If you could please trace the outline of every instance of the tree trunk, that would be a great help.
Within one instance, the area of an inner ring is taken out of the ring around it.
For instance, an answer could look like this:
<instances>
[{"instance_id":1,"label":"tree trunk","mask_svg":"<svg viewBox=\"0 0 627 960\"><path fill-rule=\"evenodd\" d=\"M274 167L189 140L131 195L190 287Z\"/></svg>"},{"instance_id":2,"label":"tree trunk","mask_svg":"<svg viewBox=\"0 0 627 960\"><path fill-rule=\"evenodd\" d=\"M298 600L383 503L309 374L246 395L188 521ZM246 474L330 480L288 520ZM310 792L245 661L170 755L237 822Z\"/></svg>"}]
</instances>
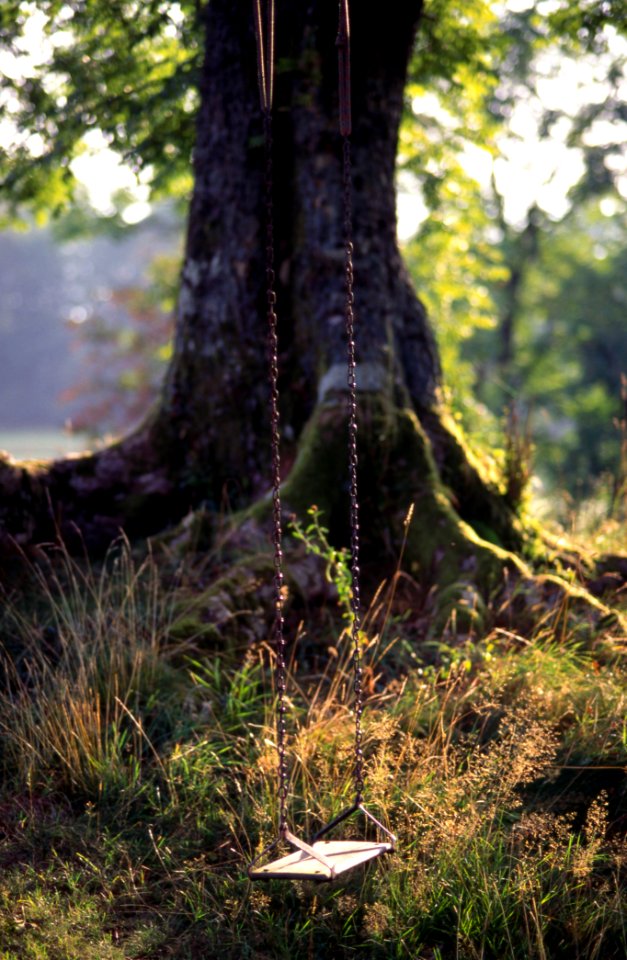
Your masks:
<instances>
[{"instance_id":1,"label":"tree trunk","mask_svg":"<svg viewBox=\"0 0 627 960\"><path fill-rule=\"evenodd\" d=\"M207 39L194 163L195 179L179 298L175 353L159 406L135 435L93 456L41 465L0 464L0 484L6 495L0 514L6 535L27 543L50 536L57 527L67 539L77 528L88 545L103 546L123 527L130 535L155 533L201 503L213 512L247 505L269 487L269 445L264 294L263 152L251 0L214 0L206 6ZM375 20L375 8L355 3L352 10L353 182L355 270L359 390L363 397L361 423L361 478L371 555L380 555L381 543L394 555L403 531L402 519L412 501L417 507L409 551L424 575L452 580L490 569L490 580L505 560L479 534L511 549L521 546L521 531L493 483L487 481L439 404L440 367L434 337L405 270L396 242L395 161L407 65L421 11L421 0L392 0ZM286 477L286 505L302 511L314 501L327 503L329 520L339 533L346 524L344 283L341 160L337 88L337 4L316 0L295 4L282 0L277 3L277 76L274 112L275 227L280 354L281 419Z\"/></svg>"},{"instance_id":2,"label":"tree trunk","mask_svg":"<svg viewBox=\"0 0 627 960\"><path fill-rule=\"evenodd\" d=\"M225 484L234 486L236 503L267 487L268 479L267 402L263 282L263 151L250 4L216 1L207 7L208 38L195 162L195 182L180 300L176 360L167 383L165 404L197 440L192 454L203 483L211 476L210 499L218 505ZM278 5L276 43L278 67L274 128L275 220L283 432L288 455L320 398L345 383L345 348L343 332L343 213L337 97L336 4L320 3ZM353 28L355 270L360 362L364 385L403 400L409 396L423 408L434 404L439 377L437 351L422 308L411 289L396 245L394 176L398 126L402 109L405 71L421 3L396 3L397 9L373 29L371 17L355 8Z\"/></svg>"}]
</instances>

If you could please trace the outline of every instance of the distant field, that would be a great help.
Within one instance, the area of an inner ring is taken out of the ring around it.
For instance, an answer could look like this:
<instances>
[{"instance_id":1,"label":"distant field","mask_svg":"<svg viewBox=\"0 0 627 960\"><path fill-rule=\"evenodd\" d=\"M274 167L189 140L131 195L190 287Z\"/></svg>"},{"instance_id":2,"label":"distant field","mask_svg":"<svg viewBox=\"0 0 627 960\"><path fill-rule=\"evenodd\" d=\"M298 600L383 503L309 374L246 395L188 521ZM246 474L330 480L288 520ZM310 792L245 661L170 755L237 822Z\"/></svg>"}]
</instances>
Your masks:
<instances>
[{"instance_id":1,"label":"distant field","mask_svg":"<svg viewBox=\"0 0 627 960\"><path fill-rule=\"evenodd\" d=\"M12 430L0 430L0 450L8 452L11 456L17 459L42 458L56 458L71 453L89 449L92 445L83 435L71 434L61 430L47 429Z\"/></svg>"}]
</instances>

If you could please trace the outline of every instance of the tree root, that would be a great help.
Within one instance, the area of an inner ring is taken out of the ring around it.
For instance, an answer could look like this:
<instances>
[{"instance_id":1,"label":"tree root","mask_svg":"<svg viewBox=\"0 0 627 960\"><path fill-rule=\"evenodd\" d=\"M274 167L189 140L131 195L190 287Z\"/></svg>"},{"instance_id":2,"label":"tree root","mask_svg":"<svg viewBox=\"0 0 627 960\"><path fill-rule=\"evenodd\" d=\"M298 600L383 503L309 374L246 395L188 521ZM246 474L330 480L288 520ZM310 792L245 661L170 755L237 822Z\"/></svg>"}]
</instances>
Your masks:
<instances>
[{"instance_id":1,"label":"tree root","mask_svg":"<svg viewBox=\"0 0 627 960\"><path fill-rule=\"evenodd\" d=\"M378 397L369 397L362 404L359 435L362 571L371 591L392 575L402 554L403 568L432 599L431 634L478 632L495 622L531 635L541 621L556 636L563 634L565 623L577 625L578 634L587 636L599 627L624 628L620 617L581 584L550 571L551 550L538 547L539 529L536 525L529 532L501 501L496 485L486 487L481 498L481 516L499 517L500 541L531 544L534 554L527 560L515 552L484 538L467 518L473 513L467 502L462 510L458 497L441 480L429 435L413 411L385 406ZM302 435L298 456L282 487L284 523L293 514L303 521L314 504L335 545L349 543L345 412L343 403L329 402L319 407ZM269 552L271 503L268 496L232 517L225 539L233 559L264 549ZM474 486L477 481L468 479L477 469L471 464L464 483ZM505 523L509 514L511 529Z\"/></svg>"},{"instance_id":2,"label":"tree root","mask_svg":"<svg viewBox=\"0 0 627 960\"><path fill-rule=\"evenodd\" d=\"M165 456L158 442L159 431L156 419L149 418L141 428L121 441L94 453L87 453L55 461L16 461L6 454L0 453L0 551L11 554L14 545L25 548L60 537L70 546L103 553L123 529L129 537L144 536L164 528L169 522L178 521L185 512L184 495L173 457Z\"/></svg>"},{"instance_id":3,"label":"tree root","mask_svg":"<svg viewBox=\"0 0 627 960\"><path fill-rule=\"evenodd\" d=\"M373 590L393 573L402 555L404 571L435 599L433 630L442 631L455 619L456 629L479 629L491 608L504 620L527 630L550 609L557 624L564 611L593 626L612 623L624 629L621 619L597 597L625 575L627 558L605 557L596 565L534 524L522 521L507 505L494 476L481 481L481 465L471 457L456 426L433 410L419 419L414 410L398 408L378 394L365 394L360 405L359 468L363 576ZM131 538L162 530L185 514L189 506L175 457L164 457L156 441L154 426L149 421L144 429L97 454L45 464L20 464L0 458L0 487L5 495L0 510L1 542L25 545L61 536L67 542L102 550L124 529ZM302 520L315 503L335 545L350 542L345 396L339 394L319 405L300 438L297 457L281 489L285 522L292 513ZM268 557L271 502L269 495L222 522L215 512L199 510L161 538L179 551L224 543L236 567L244 556ZM249 596L248 585L224 580L217 593ZM264 583L256 561L245 584ZM556 575L566 568L566 579Z\"/></svg>"}]
</instances>

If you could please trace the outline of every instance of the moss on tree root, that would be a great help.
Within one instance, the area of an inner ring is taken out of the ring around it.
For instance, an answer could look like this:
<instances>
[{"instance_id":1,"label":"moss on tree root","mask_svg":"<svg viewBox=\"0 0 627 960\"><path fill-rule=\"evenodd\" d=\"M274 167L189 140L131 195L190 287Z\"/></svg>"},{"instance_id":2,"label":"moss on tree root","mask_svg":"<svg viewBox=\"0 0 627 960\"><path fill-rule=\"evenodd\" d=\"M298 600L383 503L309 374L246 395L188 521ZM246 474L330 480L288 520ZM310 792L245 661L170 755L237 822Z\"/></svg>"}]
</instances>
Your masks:
<instances>
[{"instance_id":1,"label":"moss on tree root","mask_svg":"<svg viewBox=\"0 0 627 960\"><path fill-rule=\"evenodd\" d=\"M505 502L494 477L478 495L481 467L477 461L462 462L466 448L460 433L445 422L436 429L434 414L430 414L428 432L413 410L393 407L378 397L369 396L361 402L359 438L362 568L374 584L392 573L403 551L403 568L428 589L435 587L434 632L442 632L453 618L457 630L482 629L489 601L530 630L546 610L552 611L556 630L565 615L582 618L590 625L620 621L613 612L579 585L549 573L535 574L530 563L539 559L545 569L549 566L549 550L541 550L537 525L531 525L530 531ZM335 544L349 543L348 517L349 513L345 403L341 397L318 407L301 437L297 458L281 489L284 514L305 518L310 507L316 504ZM243 550L259 547L259 530L269 525L271 506L268 496L233 518L235 538ZM530 548L528 558L481 536L488 516L499 531L498 541ZM452 483L444 483L431 436L437 435L440 459L447 457L448 467L443 471ZM480 518L474 522L473 508L477 509Z\"/></svg>"},{"instance_id":2,"label":"moss on tree root","mask_svg":"<svg viewBox=\"0 0 627 960\"><path fill-rule=\"evenodd\" d=\"M455 494L441 480L428 435L413 410L386 406L377 398L368 398L362 405L359 437L361 524L365 560L371 564L380 556L383 567L395 564L405 539L404 557L407 568L418 579L444 587L465 579L474 583L488 594L501 583L505 568L529 576L530 572L518 555L482 538L470 523L461 517L454 504ZM348 513L345 411L342 404L329 404L319 408L304 432L296 461L282 489L285 507L302 516L314 502L323 513L332 533L341 536L346 530ZM411 507L413 512L410 524L404 523Z\"/></svg>"}]
</instances>

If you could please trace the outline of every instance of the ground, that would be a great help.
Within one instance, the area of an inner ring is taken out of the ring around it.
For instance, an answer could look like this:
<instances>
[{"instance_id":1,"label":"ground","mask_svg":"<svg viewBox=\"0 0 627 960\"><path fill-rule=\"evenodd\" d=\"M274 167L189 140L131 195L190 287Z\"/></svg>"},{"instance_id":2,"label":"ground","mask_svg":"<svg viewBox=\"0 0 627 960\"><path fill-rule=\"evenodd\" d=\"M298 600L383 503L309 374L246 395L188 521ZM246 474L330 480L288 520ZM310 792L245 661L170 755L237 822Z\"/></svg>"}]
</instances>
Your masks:
<instances>
[{"instance_id":1,"label":"ground","mask_svg":"<svg viewBox=\"0 0 627 960\"><path fill-rule=\"evenodd\" d=\"M431 598L400 568L374 597L365 620L367 803L399 836L397 854L330 885L248 883L246 862L272 835L276 808L274 739L264 558L244 576L215 555L181 565L172 546L140 558L122 543L105 567L87 568L60 550L52 566L42 558L21 574L2 620L6 667L0 702L4 778L2 792L0 955L7 960L142 958L255 957L489 958L623 958L627 947L625 884L627 801L625 714L625 641L613 629L577 634L576 620L537 604L534 629L520 633L488 607L478 628L452 619L438 636L428 629ZM343 562L315 528L295 543L288 622L290 641L290 817L304 836L348 799L352 723ZM217 575L229 598L232 576L240 577L240 605L219 607L219 589L206 596Z\"/></svg>"}]
</instances>

